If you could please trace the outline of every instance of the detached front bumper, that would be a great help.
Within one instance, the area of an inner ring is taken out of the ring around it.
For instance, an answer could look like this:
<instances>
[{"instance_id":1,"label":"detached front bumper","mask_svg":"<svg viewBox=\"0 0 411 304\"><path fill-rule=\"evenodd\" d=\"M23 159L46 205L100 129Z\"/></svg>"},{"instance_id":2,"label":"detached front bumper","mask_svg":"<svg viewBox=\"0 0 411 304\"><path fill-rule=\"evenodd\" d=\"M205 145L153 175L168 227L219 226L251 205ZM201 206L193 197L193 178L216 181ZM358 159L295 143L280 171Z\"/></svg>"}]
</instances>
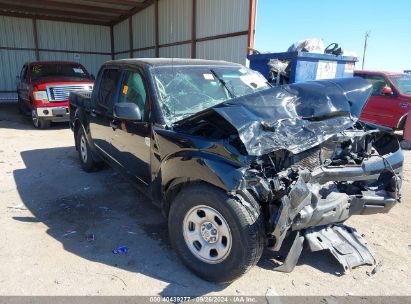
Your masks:
<instances>
[{"instance_id":1,"label":"detached front bumper","mask_svg":"<svg viewBox=\"0 0 411 304\"><path fill-rule=\"evenodd\" d=\"M53 107L40 107L36 109L38 117L44 119L49 120L55 122L65 122L70 120L69 114L69 110L68 106L57 106Z\"/></svg>"},{"instance_id":2,"label":"detached front bumper","mask_svg":"<svg viewBox=\"0 0 411 304\"><path fill-rule=\"evenodd\" d=\"M399 201L402 176L403 154L399 148L398 151L381 156L375 156L363 161L362 165L333 167L322 166L315 169L311 172L301 172L299 178L291 188L288 194L282 197L279 209L272 215L271 222L273 229L272 236L276 239L274 250L279 250L288 230L298 231L313 227L342 223L352 215L359 215L381 213L386 213Z\"/></svg>"}]
</instances>

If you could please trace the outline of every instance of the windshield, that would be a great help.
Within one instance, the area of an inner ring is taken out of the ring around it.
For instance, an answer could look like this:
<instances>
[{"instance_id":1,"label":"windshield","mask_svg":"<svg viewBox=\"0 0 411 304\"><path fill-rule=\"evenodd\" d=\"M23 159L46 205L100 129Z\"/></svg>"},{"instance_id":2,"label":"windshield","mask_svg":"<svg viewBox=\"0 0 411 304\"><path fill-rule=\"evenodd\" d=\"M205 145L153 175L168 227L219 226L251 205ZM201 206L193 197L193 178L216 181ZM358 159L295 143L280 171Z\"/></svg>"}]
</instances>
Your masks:
<instances>
[{"instance_id":1,"label":"windshield","mask_svg":"<svg viewBox=\"0 0 411 304\"><path fill-rule=\"evenodd\" d=\"M36 64L31 66L31 79L36 80L45 77L66 77L85 78L89 78L88 72L84 70L84 68L79 65L73 64Z\"/></svg>"},{"instance_id":2,"label":"windshield","mask_svg":"<svg viewBox=\"0 0 411 304\"><path fill-rule=\"evenodd\" d=\"M224 101L256 92L270 87L266 79L259 73L241 66L223 67L219 66L215 67L199 66L166 66L152 69L158 97L165 119L167 123L173 123L184 118L216 105Z\"/></svg>"},{"instance_id":3,"label":"windshield","mask_svg":"<svg viewBox=\"0 0 411 304\"><path fill-rule=\"evenodd\" d=\"M407 75L403 74L405 75L400 75L390 76L390 78L391 80L400 92L401 94L410 95L411 95L411 75Z\"/></svg>"}]
</instances>

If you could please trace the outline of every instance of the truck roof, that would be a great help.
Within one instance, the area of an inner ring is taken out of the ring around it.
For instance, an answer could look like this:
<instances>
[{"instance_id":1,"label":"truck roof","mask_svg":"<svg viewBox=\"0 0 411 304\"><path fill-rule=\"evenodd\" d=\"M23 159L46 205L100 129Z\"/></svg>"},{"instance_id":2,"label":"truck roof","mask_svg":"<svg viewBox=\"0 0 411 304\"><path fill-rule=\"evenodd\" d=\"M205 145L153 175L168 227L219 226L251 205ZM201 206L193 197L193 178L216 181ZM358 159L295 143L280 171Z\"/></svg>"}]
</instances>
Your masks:
<instances>
[{"instance_id":1,"label":"truck roof","mask_svg":"<svg viewBox=\"0 0 411 304\"><path fill-rule=\"evenodd\" d=\"M78 65L82 66L82 64L78 62L72 61L33 61L31 62L30 62L25 63L29 65L40 64L71 64Z\"/></svg>"},{"instance_id":2,"label":"truck roof","mask_svg":"<svg viewBox=\"0 0 411 304\"><path fill-rule=\"evenodd\" d=\"M400 75L404 73L398 72L381 71L365 70L356 70L355 69L354 74L365 74L378 75L389 76L396 75Z\"/></svg>"},{"instance_id":3,"label":"truck roof","mask_svg":"<svg viewBox=\"0 0 411 304\"><path fill-rule=\"evenodd\" d=\"M173 58L132 58L130 59L126 59L114 60L106 62L105 64L119 64L134 65L132 64L139 65L159 66L186 65L211 65L218 66L216 65L227 66L237 66L241 67L242 65L235 63L224 61L213 60L197 59Z\"/></svg>"}]
</instances>

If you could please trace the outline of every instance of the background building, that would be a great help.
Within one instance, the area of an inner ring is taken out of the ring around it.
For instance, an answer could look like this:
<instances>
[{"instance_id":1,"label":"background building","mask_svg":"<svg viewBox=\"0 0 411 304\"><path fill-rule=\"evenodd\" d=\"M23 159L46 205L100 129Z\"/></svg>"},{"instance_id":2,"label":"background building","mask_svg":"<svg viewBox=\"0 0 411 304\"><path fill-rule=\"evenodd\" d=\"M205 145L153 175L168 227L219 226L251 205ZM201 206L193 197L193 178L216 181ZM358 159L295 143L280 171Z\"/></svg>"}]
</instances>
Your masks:
<instances>
[{"instance_id":1,"label":"background building","mask_svg":"<svg viewBox=\"0 0 411 304\"><path fill-rule=\"evenodd\" d=\"M77 61L83 64L91 73L96 74L101 64L108 60L135 57L172 57L218 59L245 63L248 50L254 43L256 0L74 0L50 0L14 1L0 0L0 100L16 99L16 78L25 62L40 60L60 60Z\"/></svg>"}]
</instances>

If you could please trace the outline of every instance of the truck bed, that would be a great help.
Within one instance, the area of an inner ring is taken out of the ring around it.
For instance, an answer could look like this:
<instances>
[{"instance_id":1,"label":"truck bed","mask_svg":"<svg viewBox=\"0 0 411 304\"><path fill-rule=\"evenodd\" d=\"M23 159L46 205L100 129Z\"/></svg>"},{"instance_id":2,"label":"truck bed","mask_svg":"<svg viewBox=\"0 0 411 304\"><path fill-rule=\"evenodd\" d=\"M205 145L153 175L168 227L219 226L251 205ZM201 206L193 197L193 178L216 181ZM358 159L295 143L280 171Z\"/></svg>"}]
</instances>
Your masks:
<instances>
[{"instance_id":1,"label":"truck bed","mask_svg":"<svg viewBox=\"0 0 411 304\"><path fill-rule=\"evenodd\" d=\"M71 106L72 105L76 107L87 107L89 104L91 100L91 98L92 90L85 90L81 91L71 92L69 97L70 105Z\"/></svg>"},{"instance_id":2,"label":"truck bed","mask_svg":"<svg viewBox=\"0 0 411 304\"><path fill-rule=\"evenodd\" d=\"M92 90L84 90L82 91L71 92L69 96L70 121L70 126L73 126L72 125L77 108L81 108L87 111L90 107L91 101Z\"/></svg>"}]
</instances>

